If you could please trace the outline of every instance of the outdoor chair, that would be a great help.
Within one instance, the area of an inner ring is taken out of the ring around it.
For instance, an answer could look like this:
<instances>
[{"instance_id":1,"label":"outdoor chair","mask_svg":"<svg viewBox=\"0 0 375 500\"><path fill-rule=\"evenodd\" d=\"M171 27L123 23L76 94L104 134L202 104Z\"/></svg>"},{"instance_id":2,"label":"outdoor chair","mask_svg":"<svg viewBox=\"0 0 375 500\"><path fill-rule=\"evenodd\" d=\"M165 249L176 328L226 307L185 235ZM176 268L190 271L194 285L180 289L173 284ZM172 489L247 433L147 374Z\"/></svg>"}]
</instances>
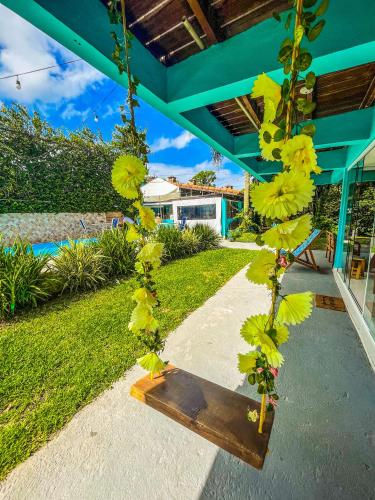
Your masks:
<instances>
[{"instance_id":1,"label":"outdoor chair","mask_svg":"<svg viewBox=\"0 0 375 500\"><path fill-rule=\"evenodd\" d=\"M296 248L292 253L294 257L294 260L288 267L294 262L298 262L300 264L313 270L318 271L320 267L316 263L313 252L311 247L314 242L318 239L321 234L321 230L317 229L314 229L307 239Z\"/></svg>"},{"instance_id":2,"label":"outdoor chair","mask_svg":"<svg viewBox=\"0 0 375 500\"><path fill-rule=\"evenodd\" d=\"M326 246L326 254L325 254L328 259L328 262L333 264L335 253L336 243L335 236L332 232L328 231L326 233L327 237Z\"/></svg>"}]
</instances>

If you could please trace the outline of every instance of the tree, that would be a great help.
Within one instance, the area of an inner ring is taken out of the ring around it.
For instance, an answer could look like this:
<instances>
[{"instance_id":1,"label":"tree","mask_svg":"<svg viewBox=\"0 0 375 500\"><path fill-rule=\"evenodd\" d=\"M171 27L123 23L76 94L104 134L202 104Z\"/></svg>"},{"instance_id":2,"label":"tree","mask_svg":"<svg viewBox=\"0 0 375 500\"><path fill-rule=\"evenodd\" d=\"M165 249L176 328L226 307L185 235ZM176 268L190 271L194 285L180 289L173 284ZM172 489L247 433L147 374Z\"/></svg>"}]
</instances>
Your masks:
<instances>
[{"instance_id":1,"label":"tree","mask_svg":"<svg viewBox=\"0 0 375 500\"><path fill-rule=\"evenodd\" d=\"M216 185L214 184L216 179L216 174L214 171L210 170L202 170L191 178L190 181L199 185L212 186Z\"/></svg>"}]
</instances>

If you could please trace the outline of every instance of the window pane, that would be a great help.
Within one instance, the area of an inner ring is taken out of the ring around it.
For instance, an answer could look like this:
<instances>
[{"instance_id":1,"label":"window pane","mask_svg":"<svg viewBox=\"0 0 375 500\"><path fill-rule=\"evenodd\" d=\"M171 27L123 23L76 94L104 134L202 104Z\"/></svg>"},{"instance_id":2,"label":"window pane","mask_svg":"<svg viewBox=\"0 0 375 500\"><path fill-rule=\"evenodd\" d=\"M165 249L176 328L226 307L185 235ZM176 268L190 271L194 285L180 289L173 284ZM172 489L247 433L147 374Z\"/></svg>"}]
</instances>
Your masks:
<instances>
[{"instance_id":1,"label":"window pane","mask_svg":"<svg viewBox=\"0 0 375 500\"><path fill-rule=\"evenodd\" d=\"M188 220L201 220L216 219L216 204L210 204L210 205L206 205L188 206L178 207L178 219L181 220L185 218Z\"/></svg>"}]
</instances>

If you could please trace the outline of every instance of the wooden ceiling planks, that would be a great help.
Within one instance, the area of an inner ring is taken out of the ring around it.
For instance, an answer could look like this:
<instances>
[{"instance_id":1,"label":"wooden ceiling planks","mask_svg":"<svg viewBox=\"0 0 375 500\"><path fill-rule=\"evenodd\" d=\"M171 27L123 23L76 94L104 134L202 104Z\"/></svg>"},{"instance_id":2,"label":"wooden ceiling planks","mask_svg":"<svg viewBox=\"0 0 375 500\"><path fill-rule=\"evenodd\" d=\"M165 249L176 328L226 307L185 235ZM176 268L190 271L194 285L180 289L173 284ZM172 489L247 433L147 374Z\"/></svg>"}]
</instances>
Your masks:
<instances>
[{"instance_id":1,"label":"wooden ceiling planks","mask_svg":"<svg viewBox=\"0 0 375 500\"><path fill-rule=\"evenodd\" d=\"M314 100L317 104L316 108L311 117L307 118L319 118L360 109L374 105L375 97L375 62L366 64L327 74L318 77L316 87L314 91ZM239 107L234 98L226 101L209 106L209 111L234 135L240 135L257 131ZM263 114L263 99L251 99L247 96L242 96L242 100L245 97L251 105L254 112L261 122ZM306 118L301 115L301 120Z\"/></svg>"},{"instance_id":2,"label":"wooden ceiling planks","mask_svg":"<svg viewBox=\"0 0 375 500\"><path fill-rule=\"evenodd\" d=\"M207 48L212 44L229 38L272 16L273 11L280 12L288 8L288 0L131 0L127 0L127 15L129 28L133 33L162 63L169 66L181 61L200 51L200 49L194 41L183 25L184 17L188 19ZM108 5L108 0L100 0L104 5Z\"/></svg>"}]
</instances>

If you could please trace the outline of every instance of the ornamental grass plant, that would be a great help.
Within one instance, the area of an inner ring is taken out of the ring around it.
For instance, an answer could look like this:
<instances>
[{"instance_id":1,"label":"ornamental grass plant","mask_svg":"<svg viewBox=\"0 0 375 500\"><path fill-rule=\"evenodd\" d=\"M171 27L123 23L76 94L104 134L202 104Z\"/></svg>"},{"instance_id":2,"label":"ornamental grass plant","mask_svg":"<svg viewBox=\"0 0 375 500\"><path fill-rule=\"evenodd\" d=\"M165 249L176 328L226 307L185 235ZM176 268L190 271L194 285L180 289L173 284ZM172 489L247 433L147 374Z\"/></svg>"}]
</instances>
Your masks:
<instances>
[{"instance_id":1,"label":"ornamental grass plant","mask_svg":"<svg viewBox=\"0 0 375 500\"><path fill-rule=\"evenodd\" d=\"M99 237L97 245L105 257L107 257L105 264L105 272L108 277L122 277L129 276L134 270L136 251L135 245L127 240L127 234L128 230L125 228L115 228L104 231Z\"/></svg>"},{"instance_id":2,"label":"ornamental grass plant","mask_svg":"<svg viewBox=\"0 0 375 500\"><path fill-rule=\"evenodd\" d=\"M0 241L0 318L12 316L20 309L26 307L31 306L35 307L38 302L45 300L50 296L55 279L51 273L47 270L47 264L49 256L35 256L33 250L29 243L18 238L10 248L6 248L4 244Z\"/></svg>"},{"instance_id":3,"label":"ornamental grass plant","mask_svg":"<svg viewBox=\"0 0 375 500\"><path fill-rule=\"evenodd\" d=\"M106 272L108 269L110 258L106 256L97 244L85 244L81 242L69 241L69 246L65 246L61 248L57 256L52 259L52 264L53 272L58 282L61 293L65 292L74 293L81 291L96 290L104 284L107 278Z\"/></svg>"}]
</instances>

